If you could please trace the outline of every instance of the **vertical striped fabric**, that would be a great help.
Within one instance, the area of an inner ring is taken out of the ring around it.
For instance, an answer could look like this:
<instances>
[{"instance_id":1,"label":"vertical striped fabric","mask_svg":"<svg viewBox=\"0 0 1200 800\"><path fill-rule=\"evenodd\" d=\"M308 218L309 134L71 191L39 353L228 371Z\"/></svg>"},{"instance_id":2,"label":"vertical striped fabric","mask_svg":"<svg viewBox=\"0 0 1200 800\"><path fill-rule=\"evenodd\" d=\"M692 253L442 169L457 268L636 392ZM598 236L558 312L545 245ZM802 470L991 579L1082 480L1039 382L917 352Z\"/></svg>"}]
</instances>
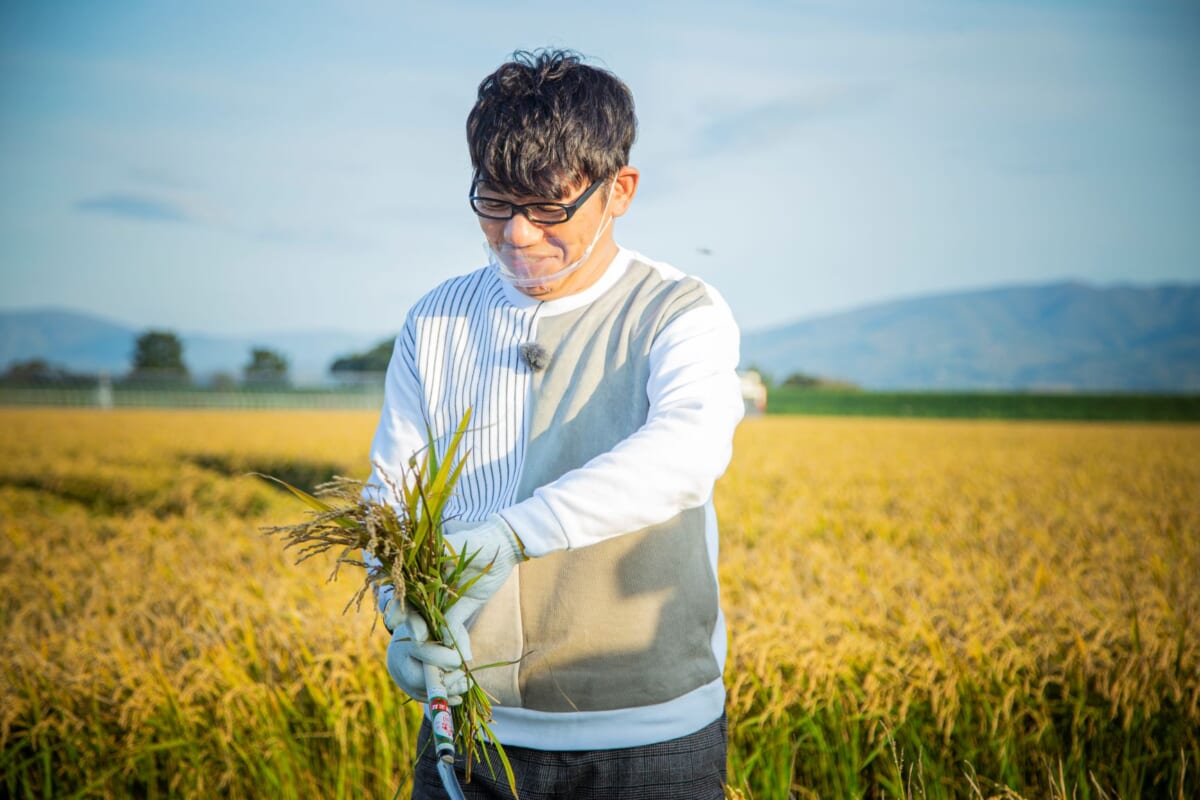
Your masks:
<instances>
[{"instance_id":1,"label":"vertical striped fabric","mask_svg":"<svg viewBox=\"0 0 1200 800\"><path fill-rule=\"evenodd\" d=\"M535 340L539 303L519 308L506 300L501 286L482 270L444 283L414 307L399 342L405 362L415 366L414 380L419 381L431 431L442 438L454 430L468 408L473 409L473 422L463 443L470 456L447 511L448 517L476 521L515 503L526 443L524 433L531 372L521 359L520 345Z\"/></svg>"}]
</instances>

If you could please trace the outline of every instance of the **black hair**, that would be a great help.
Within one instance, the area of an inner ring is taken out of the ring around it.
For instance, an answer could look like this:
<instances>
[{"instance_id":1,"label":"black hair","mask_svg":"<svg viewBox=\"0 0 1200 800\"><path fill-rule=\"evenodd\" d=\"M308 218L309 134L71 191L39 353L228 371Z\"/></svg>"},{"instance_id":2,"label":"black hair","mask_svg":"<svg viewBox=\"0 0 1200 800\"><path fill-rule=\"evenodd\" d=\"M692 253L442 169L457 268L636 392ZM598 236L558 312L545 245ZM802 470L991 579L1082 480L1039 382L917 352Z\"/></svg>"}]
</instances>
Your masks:
<instances>
[{"instance_id":1,"label":"black hair","mask_svg":"<svg viewBox=\"0 0 1200 800\"><path fill-rule=\"evenodd\" d=\"M544 49L532 52L519 51L480 83L476 102L467 119L467 138L476 180L486 181L494 188L515 194L549 198L564 197L574 186L612 177L626 164L637 132L633 98L629 88L611 72L584 64L581 56L573 51Z\"/></svg>"}]
</instances>

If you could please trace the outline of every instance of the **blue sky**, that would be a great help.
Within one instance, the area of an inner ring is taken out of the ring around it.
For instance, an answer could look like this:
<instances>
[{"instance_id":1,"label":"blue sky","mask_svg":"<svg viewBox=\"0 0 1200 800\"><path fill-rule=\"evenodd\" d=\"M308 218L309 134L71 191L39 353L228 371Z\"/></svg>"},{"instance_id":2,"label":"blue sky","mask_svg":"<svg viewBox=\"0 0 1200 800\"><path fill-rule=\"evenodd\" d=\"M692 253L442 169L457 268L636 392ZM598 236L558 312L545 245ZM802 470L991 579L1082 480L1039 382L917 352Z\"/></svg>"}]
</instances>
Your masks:
<instances>
[{"instance_id":1,"label":"blue sky","mask_svg":"<svg viewBox=\"0 0 1200 800\"><path fill-rule=\"evenodd\" d=\"M516 48L570 46L621 76L634 90L641 128L631 161L643 171L635 207L616 226L618 242L707 279L723 293L746 331L916 293L1070 279L1106 284L1200 280L1200 18L1193 2L925 2L445 2L10 2L0 17L0 309L57 306L94 312L132 325L221 333L328 328L383 335L397 330L409 305L438 280L483 264L482 238L465 200L470 174L462 128L479 80Z\"/></svg>"}]
</instances>

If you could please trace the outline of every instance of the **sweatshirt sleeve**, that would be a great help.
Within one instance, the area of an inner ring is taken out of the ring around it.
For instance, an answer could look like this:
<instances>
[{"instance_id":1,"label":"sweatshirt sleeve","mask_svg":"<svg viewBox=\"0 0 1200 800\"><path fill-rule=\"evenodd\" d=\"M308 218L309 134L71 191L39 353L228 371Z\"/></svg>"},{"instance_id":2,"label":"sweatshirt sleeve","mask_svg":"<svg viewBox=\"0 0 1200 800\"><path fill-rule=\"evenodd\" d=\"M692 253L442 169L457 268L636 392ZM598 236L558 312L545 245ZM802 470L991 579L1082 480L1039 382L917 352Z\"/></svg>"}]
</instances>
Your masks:
<instances>
[{"instance_id":1,"label":"sweatshirt sleeve","mask_svg":"<svg viewBox=\"0 0 1200 800\"><path fill-rule=\"evenodd\" d=\"M669 520L682 511L706 503L732 455L732 435L745 410L736 369L739 358L739 335L732 314L722 298L709 287L712 302L684 312L666 325L650 347L649 410L645 425L611 449L535 491L531 497L500 512L522 539L529 556L541 556L558 550L579 548Z\"/></svg>"},{"instance_id":2,"label":"sweatshirt sleeve","mask_svg":"<svg viewBox=\"0 0 1200 800\"><path fill-rule=\"evenodd\" d=\"M385 379L384 399L380 417L370 450L371 475L363 494L379 502L391 502L391 494L387 483L398 484L404 480L410 458L426 445L426 425L421 396L421 386L415 363L415 345L414 326L410 318L396 341ZM392 586L381 587L377 599L382 612L393 594ZM368 563L375 562L372 556L365 554Z\"/></svg>"}]
</instances>

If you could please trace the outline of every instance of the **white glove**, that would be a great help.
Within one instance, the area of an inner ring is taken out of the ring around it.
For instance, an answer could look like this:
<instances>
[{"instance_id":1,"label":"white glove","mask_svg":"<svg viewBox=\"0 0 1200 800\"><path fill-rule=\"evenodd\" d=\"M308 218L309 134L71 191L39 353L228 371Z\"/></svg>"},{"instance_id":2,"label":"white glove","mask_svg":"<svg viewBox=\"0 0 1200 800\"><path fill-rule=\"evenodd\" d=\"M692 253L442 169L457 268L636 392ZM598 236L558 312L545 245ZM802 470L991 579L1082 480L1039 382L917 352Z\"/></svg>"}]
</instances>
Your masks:
<instances>
[{"instance_id":1,"label":"white glove","mask_svg":"<svg viewBox=\"0 0 1200 800\"><path fill-rule=\"evenodd\" d=\"M462 696L467 690L466 680L461 661L457 653L450 649L429 641L428 626L420 615L414 612L398 612L399 602L391 602L385 614L385 624L394 631L387 652L387 665L389 673L396 684L409 695L420 702L428 702L423 663L429 663L443 669L443 681L449 703L453 706L462 704Z\"/></svg>"},{"instance_id":2,"label":"white glove","mask_svg":"<svg viewBox=\"0 0 1200 800\"><path fill-rule=\"evenodd\" d=\"M445 613L446 623L442 639L449 648L457 647L464 661L469 661L472 657L466 623L502 586L518 563L527 560L522 543L507 522L497 514L492 514L483 522L467 526L452 523L447 525L446 541L460 559L465 555L474 555L458 581L460 586L475 580Z\"/></svg>"}]
</instances>

